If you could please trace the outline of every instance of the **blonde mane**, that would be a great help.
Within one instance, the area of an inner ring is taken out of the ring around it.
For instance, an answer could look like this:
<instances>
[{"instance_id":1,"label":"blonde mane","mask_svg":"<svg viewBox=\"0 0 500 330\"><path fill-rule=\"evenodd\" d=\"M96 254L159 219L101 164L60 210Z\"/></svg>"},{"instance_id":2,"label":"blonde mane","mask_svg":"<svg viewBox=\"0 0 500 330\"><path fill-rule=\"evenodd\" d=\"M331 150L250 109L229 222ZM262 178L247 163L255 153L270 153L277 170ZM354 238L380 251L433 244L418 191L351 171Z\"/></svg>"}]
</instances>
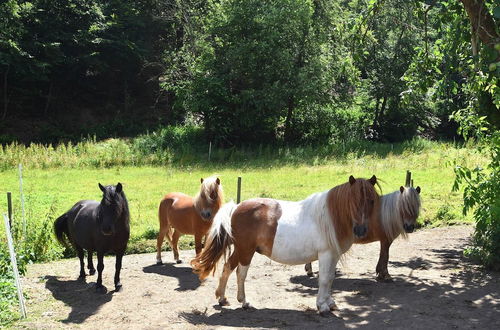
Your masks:
<instances>
[{"instance_id":1,"label":"blonde mane","mask_svg":"<svg viewBox=\"0 0 500 330\"><path fill-rule=\"evenodd\" d=\"M385 233L390 240L393 240L401 234L404 239L408 236L403 226L403 220L401 214L401 210L413 218L418 218L421 204L420 197L414 187L406 187L402 193L398 190L394 192L381 197L380 219Z\"/></svg>"},{"instance_id":2,"label":"blonde mane","mask_svg":"<svg viewBox=\"0 0 500 330\"><path fill-rule=\"evenodd\" d=\"M208 204L213 205L215 210L217 210L221 207L224 202L224 196L223 189L221 184L217 183L218 179L215 175L202 180L201 187L200 185L200 190L194 198L193 202L196 210L200 211L202 207L203 200L207 202ZM217 197L212 198L212 193L215 192Z\"/></svg>"},{"instance_id":3,"label":"blonde mane","mask_svg":"<svg viewBox=\"0 0 500 330\"><path fill-rule=\"evenodd\" d=\"M354 241L352 218L356 217L360 201L367 198L367 194L371 194L377 208L379 204L378 201L379 197L373 186L368 180L362 179L356 179L356 185L361 185L360 189L352 189L349 182L335 187L325 192L311 195L308 199L314 200L313 203L314 207L312 211L322 233L330 248L335 249L339 257L343 255L345 249L351 246ZM379 213L376 209L374 214Z\"/></svg>"}]
</instances>

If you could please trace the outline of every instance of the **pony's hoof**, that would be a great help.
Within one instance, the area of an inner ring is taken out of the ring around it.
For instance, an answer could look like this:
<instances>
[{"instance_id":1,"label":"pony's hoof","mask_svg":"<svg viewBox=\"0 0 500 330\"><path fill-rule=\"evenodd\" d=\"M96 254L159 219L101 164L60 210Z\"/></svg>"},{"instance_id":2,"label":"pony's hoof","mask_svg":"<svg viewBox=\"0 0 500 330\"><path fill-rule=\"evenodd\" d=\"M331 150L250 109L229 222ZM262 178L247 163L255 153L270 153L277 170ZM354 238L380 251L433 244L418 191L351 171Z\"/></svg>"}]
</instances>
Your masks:
<instances>
[{"instance_id":1,"label":"pony's hoof","mask_svg":"<svg viewBox=\"0 0 500 330\"><path fill-rule=\"evenodd\" d=\"M156 263L156 265L162 265L163 264L161 260L157 260Z\"/></svg>"},{"instance_id":2,"label":"pony's hoof","mask_svg":"<svg viewBox=\"0 0 500 330\"><path fill-rule=\"evenodd\" d=\"M107 291L106 287L105 287L102 285L98 286L96 286L96 293L104 294L108 292Z\"/></svg>"},{"instance_id":3,"label":"pony's hoof","mask_svg":"<svg viewBox=\"0 0 500 330\"><path fill-rule=\"evenodd\" d=\"M242 304L242 308L246 310L254 309L254 308L250 303L246 302Z\"/></svg>"},{"instance_id":4,"label":"pony's hoof","mask_svg":"<svg viewBox=\"0 0 500 330\"><path fill-rule=\"evenodd\" d=\"M338 310L338 307L335 302L333 302L329 304L329 307L330 311Z\"/></svg>"},{"instance_id":5,"label":"pony's hoof","mask_svg":"<svg viewBox=\"0 0 500 330\"><path fill-rule=\"evenodd\" d=\"M78 278L78 281L84 281L86 277L86 274L80 274Z\"/></svg>"},{"instance_id":6,"label":"pony's hoof","mask_svg":"<svg viewBox=\"0 0 500 330\"><path fill-rule=\"evenodd\" d=\"M229 304L229 303L227 299L228 298L223 298L219 300L219 306L228 306Z\"/></svg>"},{"instance_id":7,"label":"pony's hoof","mask_svg":"<svg viewBox=\"0 0 500 330\"><path fill-rule=\"evenodd\" d=\"M90 277L91 276L95 274L96 272L96 270L94 269L90 269L89 272Z\"/></svg>"},{"instance_id":8,"label":"pony's hoof","mask_svg":"<svg viewBox=\"0 0 500 330\"><path fill-rule=\"evenodd\" d=\"M120 283L116 284L115 285L115 292L120 292L122 289L122 284Z\"/></svg>"},{"instance_id":9,"label":"pony's hoof","mask_svg":"<svg viewBox=\"0 0 500 330\"><path fill-rule=\"evenodd\" d=\"M312 272L307 272L307 276L310 277L314 277L314 273Z\"/></svg>"},{"instance_id":10,"label":"pony's hoof","mask_svg":"<svg viewBox=\"0 0 500 330\"><path fill-rule=\"evenodd\" d=\"M178 259L180 260L176 260L177 265L178 264L181 264L182 262L182 260Z\"/></svg>"},{"instance_id":11,"label":"pony's hoof","mask_svg":"<svg viewBox=\"0 0 500 330\"><path fill-rule=\"evenodd\" d=\"M331 314L331 310L329 304L325 302L319 306L317 306L318 308L319 314L324 317L329 315Z\"/></svg>"},{"instance_id":12,"label":"pony's hoof","mask_svg":"<svg viewBox=\"0 0 500 330\"><path fill-rule=\"evenodd\" d=\"M385 274L387 275L378 275L376 278L377 281L379 282L386 283L390 283L394 282L392 278L389 274Z\"/></svg>"},{"instance_id":13,"label":"pony's hoof","mask_svg":"<svg viewBox=\"0 0 500 330\"><path fill-rule=\"evenodd\" d=\"M331 311L329 310L322 310L324 311L319 311L319 315L323 317L327 317L331 315Z\"/></svg>"}]
</instances>

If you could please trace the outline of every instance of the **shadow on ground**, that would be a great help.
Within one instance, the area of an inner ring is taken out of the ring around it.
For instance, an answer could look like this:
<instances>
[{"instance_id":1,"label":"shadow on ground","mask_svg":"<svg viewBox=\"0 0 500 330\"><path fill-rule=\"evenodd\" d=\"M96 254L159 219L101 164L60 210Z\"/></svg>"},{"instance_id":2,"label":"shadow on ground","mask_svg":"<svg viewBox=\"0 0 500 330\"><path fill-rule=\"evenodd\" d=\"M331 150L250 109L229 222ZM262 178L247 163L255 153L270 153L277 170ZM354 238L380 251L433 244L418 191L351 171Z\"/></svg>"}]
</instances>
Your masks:
<instances>
[{"instance_id":1,"label":"shadow on ground","mask_svg":"<svg viewBox=\"0 0 500 330\"><path fill-rule=\"evenodd\" d=\"M374 274L360 275L356 278L345 276L337 277L333 284L333 297L340 306L340 310L325 318L319 316L314 308L300 306L283 309L275 309L263 308L249 311L242 309L220 309L219 313L208 315L203 311L195 310L179 315L193 325L244 327L278 328L291 327L323 328L331 326L337 328L349 327L426 329L437 328L451 329L456 328L500 329L500 274L495 272L487 272L463 256L464 241L457 246L440 249L430 249L420 256L405 261L391 262L389 271L396 275L393 283L379 283L375 281ZM304 296L316 296L318 288L317 278L311 278L305 275L291 276L290 281L295 286L288 291L298 292Z\"/></svg>"},{"instance_id":2,"label":"shadow on ground","mask_svg":"<svg viewBox=\"0 0 500 330\"><path fill-rule=\"evenodd\" d=\"M89 317L96 313L97 310L103 305L111 301L113 296L114 291L110 291L104 294L95 292L95 283L88 283L84 280L61 280L56 276L45 276L46 282L45 287L52 292L53 297L71 307L71 311L67 318L61 322L68 323L82 323Z\"/></svg>"},{"instance_id":3,"label":"shadow on ground","mask_svg":"<svg viewBox=\"0 0 500 330\"><path fill-rule=\"evenodd\" d=\"M254 328L287 328L300 327L307 323L307 328L323 328L327 327L344 328L344 321L340 318L334 316L330 317L322 317L313 309L308 308L304 311L289 309L273 309L269 308L253 309L248 310L243 308L233 309L221 308L217 306L219 313L208 315L201 311L195 310L191 312L184 312L179 314L181 318L194 325L203 325L213 327L225 326L230 327L244 327L246 326Z\"/></svg>"},{"instance_id":4,"label":"shadow on ground","mask_svg":"<svg viewBox=\"0 0 500 330\"><path fill-rule=\"evenodd\" d=\"M143 272L148 273L155 273L161 275L170 277L174 277L178 279L179 286L174 290L179 291L196 290L201 284L196 274L194 274L192 268L189 266L185 266L169 263L165 263L160 265L153 265L147 266L143 268Z\"/></svg>"}]
</instances>

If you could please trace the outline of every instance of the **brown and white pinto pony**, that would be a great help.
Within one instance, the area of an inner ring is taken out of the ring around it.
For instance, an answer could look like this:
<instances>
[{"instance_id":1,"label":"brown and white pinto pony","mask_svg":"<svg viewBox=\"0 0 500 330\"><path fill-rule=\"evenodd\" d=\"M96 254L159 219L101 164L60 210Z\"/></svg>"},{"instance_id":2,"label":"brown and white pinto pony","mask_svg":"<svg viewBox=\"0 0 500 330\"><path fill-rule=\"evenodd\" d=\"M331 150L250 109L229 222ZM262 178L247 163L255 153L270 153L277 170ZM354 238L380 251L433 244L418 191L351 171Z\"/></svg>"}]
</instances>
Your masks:
<instances>
[{"instance_id":1,"label":"brown and white pinto pony","mask_svg":"<svg viewBox=\"0 0 500 330\"><path fill-rule=\"evenodd\" d=\"M157 239L157 264L162 264L161 253L161 247L165 236L172 248L176 262L181 263L179 256L177 245L180 236L184 234L194 235L195 241L195 248L197 256L201 252L202 248L202 239L206 234L211 226L213 218L223 203L223 190L219 178L215 177L210 177L205 179L201 178L201 184L200 191L194 198L179 192L170 193L163 197L159 206L159 214L160 230Z\"/></svg>"},{"instance_id":2,"label":"brown and white pinto pony","mask_svg":"<svg viewBox=\"0 0 500 330\"><path fill-rule=\"evenodd\" d=\"M313 194L303 201L293 202L262 198L250 199L239 204L229 203L223 206L215 218L202 253L190 262L202 281L215 270L217 263L221 257L230 251L230 246L234 244L234 250L226 261L215 293L221 305L227 304L225 293L228 278L234 269L237 268L238 300L244 308L250 307L245 297L244 283L250 263L255 252L262 254L277 262L294 265L319 259L319 290L317 298L317 309L324 316L337 306L331 296L331 288L335 273L335 267L342 254L351 247L355 236L362 237L366 234L368 225L378 213L379 197L374 187L377 179L374 175L370 180L356 179L350 175L349 182L323 192Z\"/></svg>"},{"instance_id":3,"label":"brown and white pinto pony","mask_svg":"<svg viewBox=\"0 0 500 330\"><path fill-rule=\"evenodd\" d=\"M392 193L381 196L381 205L379 215L373 223L370 223L367 235L362 238L355 238L354 244L363 244L380 241L380 253L378 262L376 267L377 281L384 281L386 282L393 281L387 269L389 256L389 249L393 241L400 235L404 238L407 238L407 233L413 233L420 210L421 203L420 198L421 187L406 187L401 186L400 189ZM312 268L310 262L304 267L309 276L313 276Z\"/></svg>"}]
</instances>

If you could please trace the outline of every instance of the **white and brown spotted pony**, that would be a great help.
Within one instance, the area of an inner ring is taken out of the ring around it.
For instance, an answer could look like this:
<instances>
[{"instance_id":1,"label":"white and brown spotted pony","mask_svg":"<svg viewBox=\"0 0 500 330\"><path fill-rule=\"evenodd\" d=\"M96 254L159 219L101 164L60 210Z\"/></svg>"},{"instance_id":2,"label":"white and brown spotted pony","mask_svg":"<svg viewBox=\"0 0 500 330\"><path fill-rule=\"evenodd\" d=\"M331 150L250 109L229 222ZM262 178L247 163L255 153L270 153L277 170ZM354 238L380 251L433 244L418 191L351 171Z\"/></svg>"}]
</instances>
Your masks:
<instances>
[{"instance_id":1,"label":"white and brown spotted pony","mask_svg":"<svg viewBox=\"0 0 500 330\"><path fill-rule=\"evenodd\" d=\"M360 238L355 238L354 244L363 244L380 241L380 253L378 262L376 267L377 281L390 282L392 279L387 269L389 256L389 249L393 241L400 236L407 238L407 233L413 233L420 210L421 203L420 198L421 187L405 187L401 186L400 189L392 193L381 196L381 205L379 215L374 222L369 224L367 236ZM312 268L310 262L304 267L309 276L313 276Z\"/></svg>"},{"instance_id":2,"label":"white and brown spotted pony","mask_svg":"<svg viewBox=\"0 0 500 330\"><path fill-rule=\"evenodd\" d=\"M368 230L368 224L373 222L378 213L379 197L374 187L377 181L375 176L368 180L355 178L351 175L348 182L323 192L313 194L303 201L295 202L261 198L247 200L237 205L230 203L223 206L218 212L208 235L206 244L201 254L191 261L194 270L202 280L215 271L218 261L230 251L230 246L234 245L233 251L226 261L215 293L221 305L227 304L225 293L228 278L234 269L237 268L238 300L244 308L250 307L245 296L244 284L251 261L255 252L262 254L279 263L294 265L319 260L319 290L317 298L317 308L322 315L327 314L337 306L331 296L331 289L337 263L342 255L350 248L356 237L364 237Z\"/></svg>"}]
</instances>

